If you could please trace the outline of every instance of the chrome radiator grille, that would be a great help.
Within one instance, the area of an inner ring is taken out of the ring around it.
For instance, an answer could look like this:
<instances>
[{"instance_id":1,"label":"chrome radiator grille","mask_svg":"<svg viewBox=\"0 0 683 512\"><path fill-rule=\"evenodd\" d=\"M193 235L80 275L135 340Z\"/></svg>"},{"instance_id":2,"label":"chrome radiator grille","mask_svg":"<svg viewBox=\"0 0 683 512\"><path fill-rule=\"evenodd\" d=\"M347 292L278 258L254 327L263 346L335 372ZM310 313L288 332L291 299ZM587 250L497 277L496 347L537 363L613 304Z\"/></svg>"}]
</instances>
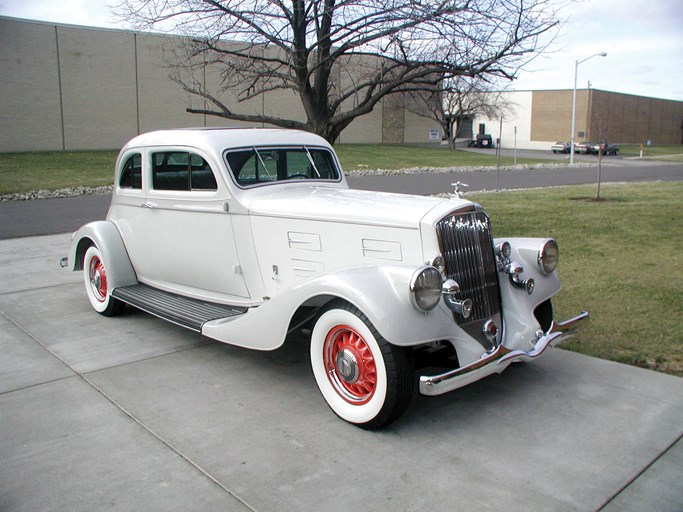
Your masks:
<instances>
[{"instance_id":1,"label":"chrome radiator grille","mask_svg":"<svg viewBox=\"0 0 683 512\"><path fill-rule=\"evenodd\" d=\"M471 316L465 320L460 314L454 314L456 322L461 326L472 325L474 331L487 320L493 317L500 326L500 303L495 256L493 250L493 241L489 217L479 209L470 208L464 211L456 211L439 221L436 226L437 233L442 252L446 262L447 278L454 279L461 287L460 299L472 299L473 305Z\"/></svg>"}]
</instances>

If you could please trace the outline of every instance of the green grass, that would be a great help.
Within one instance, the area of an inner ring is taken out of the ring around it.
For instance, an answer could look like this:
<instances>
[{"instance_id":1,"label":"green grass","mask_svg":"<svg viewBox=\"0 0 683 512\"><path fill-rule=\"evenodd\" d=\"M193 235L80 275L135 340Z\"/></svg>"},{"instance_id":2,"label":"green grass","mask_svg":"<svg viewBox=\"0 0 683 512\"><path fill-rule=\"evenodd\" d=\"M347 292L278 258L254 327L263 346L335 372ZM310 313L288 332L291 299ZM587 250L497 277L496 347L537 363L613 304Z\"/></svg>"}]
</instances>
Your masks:
<instances>
[{"instance_id":1,"label":"green grass","mask_svg":"<svg viewBox=\"0 0 683 512\"><path fill-rule=\"evenodd\" d=\"M63 188L83 186L94 187L111 184L113 180L113 169L116 156L116 151L70 151L62 152L0 153L0 195L37 190L55 190ZM494 149L487 154L450 150L446 148L436 148L390 145L358 145L340 144L335 147L344 169L349 171L361 169L392 169L416 167L493 166L497 163ZM645 147L644 157L673 161L683 161L683 145L678 145ZM620 146L622 156L635 156L639 154L639 146ZM532 164L546 161L541 159L527 159L517 158L517 164ZM500 165L510 165L514 160L509 157L502 157Z\"/></svg>"},{"instance_id":2,"label":"green grass","mask_svg":"<svg viewBox=\"0 0 683 512\"><path fill-rule=\"evenodd\" d=\"M472 194L467 196L483 205L491 217L495 236L532 236L557 238L560 248L560 264L558 268L564 288L554 300L556 319L566 319L584 309L592 314L592 322L564 345L568 349L590 355L676 375L683 376L683 335L680 330L683 311L683 217L680 208L680 199L683 194L683 182L618 185L603 185L600 192L605 201L595 202L595 186L565 187L539 191L509 192L494 194Z\"/></svg>"},{"instance_id":3,"label":"green grass","mask_svg":"<svg viewBox=\"0 0 683 512\"><path fill-rule=\"evenodd\" d=\"M665 161L679 162L683 162L683 145L677 144L679 145L672 145L650 146L643 145L643 159L653 159ZM641 146L639 145L619 145L620 155L626 157L639 157Z\"/></svg>"},{"instance_id":4,"label":"green grass","mask_svg":"<svg viewBox=\"0 0 683 512\"><path fill-rule=\"evenodd\" d=\"M683 215L680 210L680 198L683 194L683 182L623 185L602 184L601 191L602 202L595 202L595 185L490 194L472 194L467 196L482 204L491 215L496 237L512 236L555 237L561 246L560 274L564 287L554 301L556 317L563 320L585 309L592 314L592 323L564 345L568 349L594 356L683 376L683 336L679 331L683 311ZM46 153L0 154L0 194L43 189L111 184L116 151ZM369 168L394 168L420 166L495 165L495 154L484 155L438 149L395 146L341 145L336 148L345 169L355 169L360 164ZM680 146L669 148L669 155Z\"/></svg>"},{"instance_id":5,"label":"green grass","mask_svg":"<svg viewBox=\"0 0 683 512\"><path fill-rule=\"evenodd\" d=\"M0 154L0 194L6 194L36 190L54 190L81 186L96 187L113 183L114 163L118 152L112 151L91 151L73 152L64 152L6 153Z\"/></svg>"},{"instance_id":6,"label":"green grass","mask_svg":"<svg viewBox=\"0 0 683 512\"><path fill-rule=\"evenodd\" d=\"M112 184L116 151L69 151L65 152L8 153L0 154L0 195L37 190L54 190L79 186L94 187ZM435 167L496 165L495 151L485 155L461 151L452 151L448 149L399 146L365 145L339 145L335 146L344 170L367 169L389 169L430 166ZM518 159L518 163L537 163L543 160ZM501 165L512 164L512 158L501 158Z\"/></svg>"}]
</instances>

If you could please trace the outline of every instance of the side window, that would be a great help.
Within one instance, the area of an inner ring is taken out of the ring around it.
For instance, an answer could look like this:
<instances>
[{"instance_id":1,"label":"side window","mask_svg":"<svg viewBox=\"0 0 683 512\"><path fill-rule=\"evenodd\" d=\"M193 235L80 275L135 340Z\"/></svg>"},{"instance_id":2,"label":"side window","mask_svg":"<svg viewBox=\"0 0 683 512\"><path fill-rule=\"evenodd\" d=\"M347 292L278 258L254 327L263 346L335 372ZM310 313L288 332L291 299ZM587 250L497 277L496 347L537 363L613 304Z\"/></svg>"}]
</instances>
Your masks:
<instances>
[{"instance_id":1,"label":"side window","mask_svg":"<svg viewBox=\"0 0 683 512\"><path fill-rule=\"evenodd\" d=\"M191 190L217 190L218 186L212 170L207 162L201 157L195 154L190 154L190 184Z\"/></svg>"},{"instance_id":2,"label":"side window","mask_svg":"<svg viewBox=\"0 0 683 512\"><path fill-rule=\"evenodd\" d=\"M129 189L142 189L141 154L136 153L128 157L123 166L122 169L119 181L119 187Z\"/></svg>"},{"instance_id":3,"label":"side window","mask_svg":"<svg viewBox=\"0 0 683 512\"><path fill-rule=\"evenodd\" d=\"M156 153L152 154L152 166L153 188L157 190L174 190L179 191L202 190L217 190L218 186L212 170L208 163L200 156L193 153L174 151Z\"/></svg>"}]
</instances>

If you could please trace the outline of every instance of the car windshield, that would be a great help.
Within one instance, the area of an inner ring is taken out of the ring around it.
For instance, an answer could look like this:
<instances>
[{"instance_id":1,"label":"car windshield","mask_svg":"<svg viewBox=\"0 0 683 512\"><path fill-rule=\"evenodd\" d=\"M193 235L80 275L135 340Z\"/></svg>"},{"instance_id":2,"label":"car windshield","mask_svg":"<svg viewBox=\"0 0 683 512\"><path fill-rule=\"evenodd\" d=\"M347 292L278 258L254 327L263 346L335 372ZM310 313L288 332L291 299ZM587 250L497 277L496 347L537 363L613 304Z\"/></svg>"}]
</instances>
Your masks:
<instances>
[{"instance_id":1,"label":"car windshield","mask_svg":"<svg viewBox=\"0 0 683 512\"><path fill-rule=\"evenodd\" d=\"M294 180L314 180L339 181L340 177L333 155L328 149L302 146L295 147L279 147L275 148L261 147L244 148L226 151L225 158L233 178L239 186L244 187Z\"/></svg>"}]
</instances>

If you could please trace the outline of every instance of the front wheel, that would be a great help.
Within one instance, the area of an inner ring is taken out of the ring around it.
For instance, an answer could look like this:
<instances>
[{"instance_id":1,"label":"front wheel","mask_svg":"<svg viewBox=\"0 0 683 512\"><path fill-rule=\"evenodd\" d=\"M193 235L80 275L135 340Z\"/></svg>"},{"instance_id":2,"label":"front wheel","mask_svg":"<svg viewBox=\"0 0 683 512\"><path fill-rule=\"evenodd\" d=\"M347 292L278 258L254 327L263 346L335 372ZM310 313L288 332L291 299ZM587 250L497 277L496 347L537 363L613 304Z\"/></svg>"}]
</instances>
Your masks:
<instances>
[{"instance_id":1,"label":"front wheel","mask_svg":"<svg viewBox=\"0 0 683 512\"><path fill-rule=\"evenodd\" d=\"M311 337L310 353L312 369L321 394L335 414L346 421L366 429L376 429L387 425L397 419L408 407L414 390L412 356L410 349L393 345L383 339L365 316L355 307L343 301L335 301L323 309L316 322Z\"/></svg>"},{"instance_id":2,"label":"front wheel","mask_svg":"<svg viewBox=\"0 0 683 512\"><path fill-rule=\"evenodd\" d=\"M93 308L99 313L105 316L115 316L123 312L126 304L111 296L107 279L107 273L104 261L98 248L93 245L86 251L83 264L84 274L84 282L87 296Z\"/></svg>"}]
</instances>

